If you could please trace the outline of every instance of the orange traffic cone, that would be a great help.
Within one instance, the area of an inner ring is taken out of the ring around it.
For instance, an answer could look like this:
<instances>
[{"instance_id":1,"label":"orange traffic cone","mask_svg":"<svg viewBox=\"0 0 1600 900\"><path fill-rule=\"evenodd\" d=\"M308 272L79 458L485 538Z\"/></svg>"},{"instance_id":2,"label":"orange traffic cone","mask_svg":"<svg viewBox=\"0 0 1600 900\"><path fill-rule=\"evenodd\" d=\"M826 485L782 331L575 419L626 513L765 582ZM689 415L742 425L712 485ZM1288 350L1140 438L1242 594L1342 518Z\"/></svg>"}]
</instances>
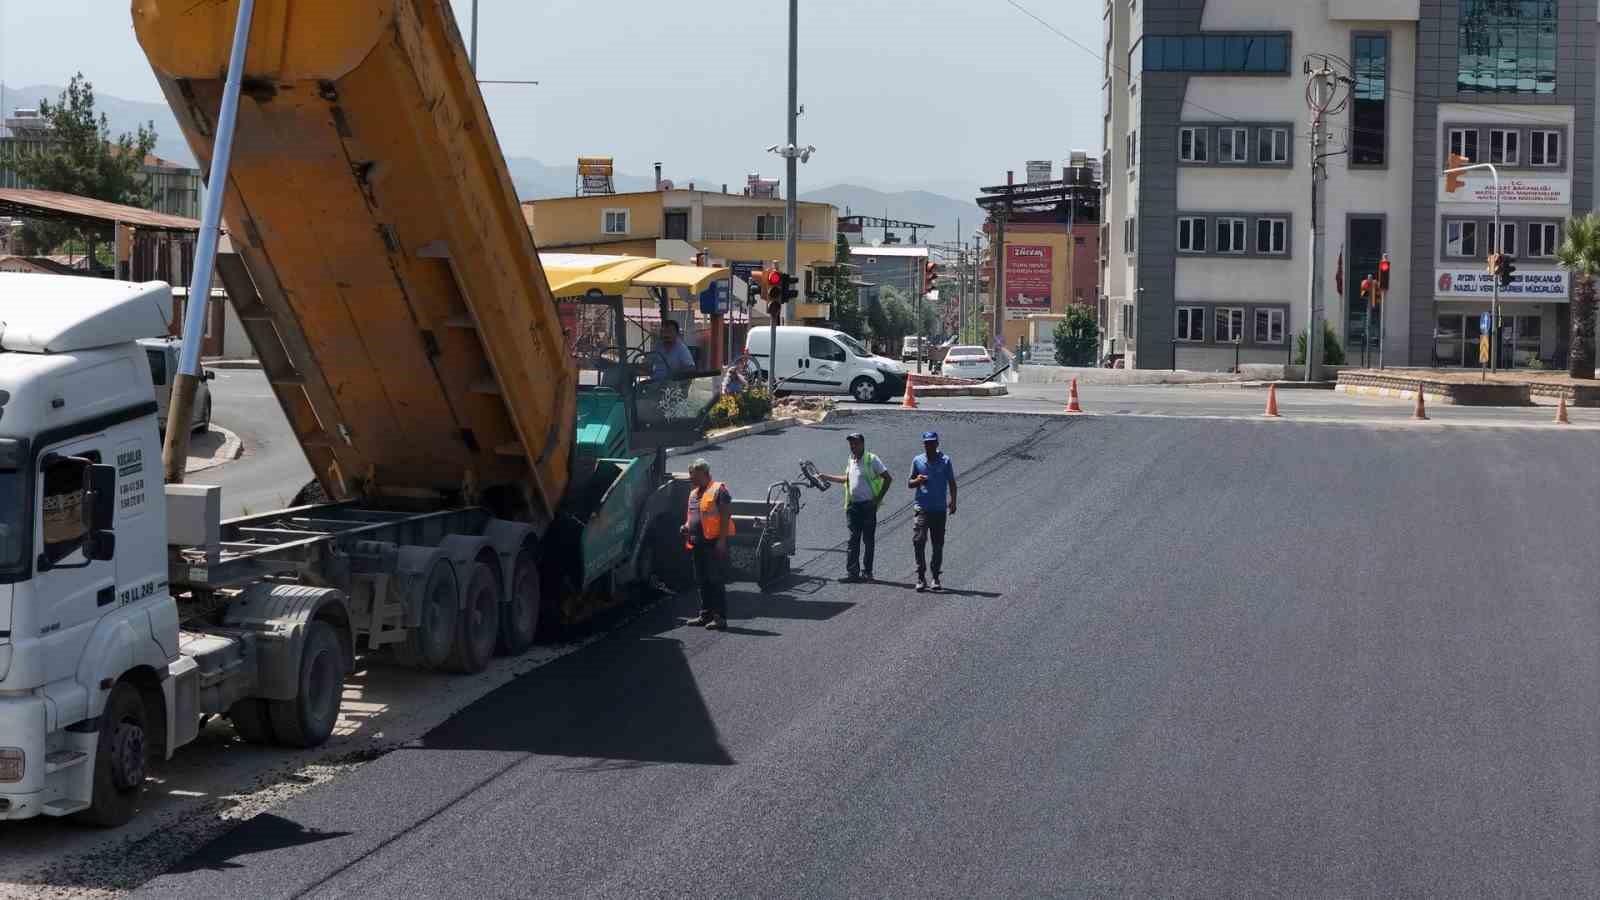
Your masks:
<instances>
[{"instance_id":1,"label":"orange traffic cone","mask_svg":"<svg viewBox=\"0 0 1600 900\"><path fill-rule=\"evenodd\" d=\"M908 378L903 398L902 408L909 409L914 409L919 407L915 398L914 385L913 381Z\"/></svg>"},{"instance_id":2,"label":"orange traffic cone","mask_svg":"<svg viewBox=\"0 0 1600 900\"><path fill-rule=\"evenodd\" d=\"M1425 408L1425 401L1422 387L1419 383L1416 393L1416 398L1413 419L1418 420L1428 420Z\"/></svg>"},{"instance_id":3,"label":"orange traffic cone","mask_svg":"<svg viewBox=\"0 0 1600 900\"><path fill-rule=\"evenodd\" d=\"M1555 420L1555 424L1570 424L1566 401L1564 395L1559 397L1558 408Z\"/></svg>"},{"instance_id":4,"label":"orange traffic cone","mask_svg":"<svg viewBox=\"0 0 1600 900\"><path fill-rule=\"evenodd\" d=\"M1070 384L1069 393L1069 401L1065 412L1072 413L1080 413L1084 411L1080 405L1076 378L1073 378Z\"/></svg>"},{"instance_id":5,"label":"orange traffic cone","mask_svg":"<svg viewBox=\"0 0 1600 900\"><path fill-rule=\"evenodd\" d=\"M1269 385L1269 389L1264 417L1280 417L1277 400L1276 385Z\"/></svg>"}]
</instances>

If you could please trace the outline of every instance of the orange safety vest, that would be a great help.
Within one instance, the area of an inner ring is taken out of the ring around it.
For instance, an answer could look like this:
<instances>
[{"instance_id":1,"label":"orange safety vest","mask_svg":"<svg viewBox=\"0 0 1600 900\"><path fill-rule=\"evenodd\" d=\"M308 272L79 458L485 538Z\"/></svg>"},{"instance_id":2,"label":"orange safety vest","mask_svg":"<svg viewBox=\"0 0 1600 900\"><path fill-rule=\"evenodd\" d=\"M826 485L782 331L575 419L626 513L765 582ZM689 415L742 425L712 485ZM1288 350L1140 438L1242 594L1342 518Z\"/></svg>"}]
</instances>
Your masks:
<instances>
[{"instance_id":1,"label":"orange safety vest","mask_svg":"<svg viewBox=\"0 0 1600 900\"><path fill-rule=\"evenodd\" d=\"M712 482L702 491L699 503L699 509L701 516L701 530L707 540L715 541L723 535L723 518L717 505L717 498L725 487L724 483ZM735 526L730 515L726 523L728 537L735 534ZM685 544L689 549L693 548L693 534Z\"/></svg>"}]
</instances>

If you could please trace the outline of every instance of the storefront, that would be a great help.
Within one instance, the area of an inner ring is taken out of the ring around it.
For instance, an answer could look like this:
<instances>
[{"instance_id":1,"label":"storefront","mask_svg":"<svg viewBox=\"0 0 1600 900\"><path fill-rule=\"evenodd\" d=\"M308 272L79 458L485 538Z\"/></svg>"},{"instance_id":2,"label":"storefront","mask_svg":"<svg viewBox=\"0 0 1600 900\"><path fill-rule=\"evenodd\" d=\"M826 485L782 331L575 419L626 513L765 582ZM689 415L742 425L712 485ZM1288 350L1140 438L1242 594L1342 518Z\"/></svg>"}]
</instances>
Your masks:
<instances>
[{"instance_id":1,"label":"storefront","mask_svg":"<svg viewBox=\"0 0 1600 900\"><path fill-rule=\"evenodd\" d=\"M1548 268L1536 269L1520 265L1510 284L1500 290L1499 366L1503 368L1558 367L1566 352L1569 332L1568 280L1566 271ZM1485 271L1442 269L1436 270L1435 293L1434 366L1474 368L1485 366L1485 336L1495 332L1489 321L1494 291L1492 277Z\"/></svg>"}]
</instances>

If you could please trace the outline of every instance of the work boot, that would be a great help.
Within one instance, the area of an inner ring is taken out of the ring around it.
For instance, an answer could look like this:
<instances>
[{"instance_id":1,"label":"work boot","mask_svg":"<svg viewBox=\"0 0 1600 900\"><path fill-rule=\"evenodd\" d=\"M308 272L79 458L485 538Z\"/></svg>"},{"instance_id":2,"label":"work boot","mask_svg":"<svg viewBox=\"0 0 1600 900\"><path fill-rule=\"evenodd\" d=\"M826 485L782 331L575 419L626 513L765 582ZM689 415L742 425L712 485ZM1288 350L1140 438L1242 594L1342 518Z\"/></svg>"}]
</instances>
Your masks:
<instances>
[{"instance_id":1,"label":"work boot","mask_svg":"<svg viewBox=\"0 0 1600 900\"><path fill-rule=\"evenodd\" d=\"M702 612L694 618L687 620L684 624L690 627L699 627L707 625L712 621L712 617L704 612Z\"/></svg>"},{"instance_id":2,"label":"work boot","mask_svg":"<svg viewBox=\"0 0 1600 900\"><path fill-rule=\"evenodd\" d=\"M703 626L708 630L722 630L726 628L726 622L725 617L718 615L713 617Z\"/></svg>"}]
</instances>

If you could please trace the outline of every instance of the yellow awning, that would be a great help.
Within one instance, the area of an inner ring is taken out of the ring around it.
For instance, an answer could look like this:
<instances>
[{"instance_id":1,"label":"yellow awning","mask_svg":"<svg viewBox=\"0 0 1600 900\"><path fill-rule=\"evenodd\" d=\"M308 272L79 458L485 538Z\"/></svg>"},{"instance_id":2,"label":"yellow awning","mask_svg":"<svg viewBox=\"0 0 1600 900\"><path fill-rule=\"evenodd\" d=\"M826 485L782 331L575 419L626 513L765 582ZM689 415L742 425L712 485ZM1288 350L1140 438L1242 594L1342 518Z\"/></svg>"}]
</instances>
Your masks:
<instances>
[{"instance_id":1,"label":"yellow awning","mask_svg":"<svg viewBox=\"0 0 1600 900\"><path fill-rule=\"evenodd\" d=\"M633 284L646 287L682 288L695 296L701 293L713 282L728 277L730 271L728 267L705 267L676 264L669 264L649 271L635 278Z\"/></svg>"},{"instance_id":2,"label":"yellow awning","mask_svg":"<svg viewBox=\"0 0 1600 900\"><path fill-rule=\"evenodd\" d=\"M669 261L653 258L572 254L540 254L540 261L554 296L559 297L581 296L596 291L604 295L621 295L627 292L636 277L646 272L669 265Z\"/></svg>"}]
</instances>

